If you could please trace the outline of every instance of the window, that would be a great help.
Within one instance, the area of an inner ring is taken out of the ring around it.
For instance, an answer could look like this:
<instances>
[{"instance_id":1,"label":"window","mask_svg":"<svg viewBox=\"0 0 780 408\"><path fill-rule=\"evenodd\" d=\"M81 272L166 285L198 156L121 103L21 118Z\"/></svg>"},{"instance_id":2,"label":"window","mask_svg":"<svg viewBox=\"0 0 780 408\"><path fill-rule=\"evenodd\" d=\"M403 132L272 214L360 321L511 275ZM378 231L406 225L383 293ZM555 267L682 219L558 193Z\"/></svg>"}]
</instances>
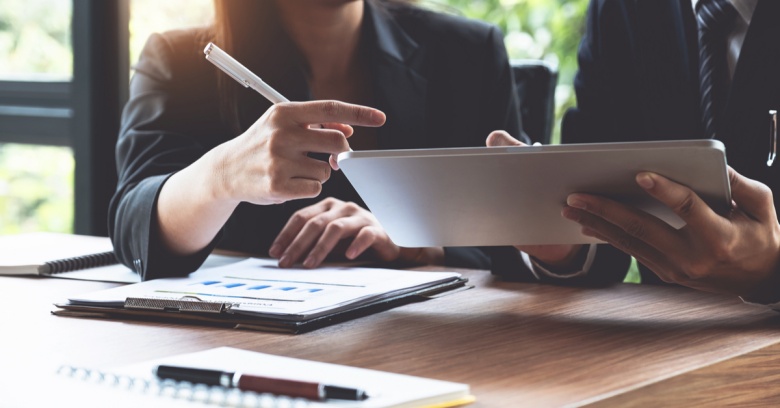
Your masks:
<instances>
[{"instance_id":1,"label":"window","mask_svg":"<svg viewBox=\"0 0 780 408\"><path fill-rule=\"evenodd\" d=\"M213 21L213 0L131 0L130 17L130 59L131 65L137 61L146 41L151 34L157 32L162 32L175 29L207 25Z\"/></svg>"},{"instance_id":2,"label":"window","mask_svg":"<svg viewBox=\"0 0 780 408\"><path fill-rule=\"evenodd\" d=\"M73 62L70 27L72 11L72 2L60 0L2 0L0 10L0 79L7 80L40 81L68 81L72 78Z\"/></svg>"},{"instance_id":3,"label":"window","mask_svg":"<svg viewBox=\"0 0 780 408\"><path fill-rule=\"evenodd\" d=\"M13 143L0 145L0 234L8 234L32 231L70 232L73 228L73 183L74 165L73 154L70 148L47 146L39 146Z\"/></svg>"},{"instance_id":4,"label":"window","mask_svg":"<svg viewBox=\"0 0 780 408\"><path fill-rule=\"evenodd\" d=\"M0 9L0 103L0 234L40 230L68 232L73 230L73 172L74 164L73 153L67 141L69 121L72 111L69 106L70 81L73 73L73 54L71 44L71 25L72 5L70 1L54 0L3 0Z\"/></svg>"},{"instance_id":5,"label":"window","mask_svg":"<svg viewBox=\"0 0 780 408\"><path fill-rule=\"evenodd\" d=\"M136 61L146 39L152 32L206 24L212 20L212 0L117 0L113 1L21 0L0 0L0 234L34 231L49 231L105 234L107 206L115 185L113 150L120 112L126 98L129 65Z\"/></svg>"}]
</instances>

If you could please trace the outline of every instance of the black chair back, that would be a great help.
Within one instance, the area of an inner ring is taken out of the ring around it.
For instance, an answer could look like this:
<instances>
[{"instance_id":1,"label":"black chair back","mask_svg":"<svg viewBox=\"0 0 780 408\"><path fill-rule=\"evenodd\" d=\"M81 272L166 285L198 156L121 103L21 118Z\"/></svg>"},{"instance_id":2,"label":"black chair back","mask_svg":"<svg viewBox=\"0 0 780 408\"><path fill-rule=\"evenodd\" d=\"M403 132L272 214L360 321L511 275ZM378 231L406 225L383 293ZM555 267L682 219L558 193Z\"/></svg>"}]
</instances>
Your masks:
<instances>
[{"instance_id":1,"label":"black chair back","mask_svg":"<svg viewBox=\"0 0 780 408\"><path fill-rule=\"evenodd\" d=\"M556 68L547 62L539 60L511 60L511 66L514 77L516 90L519 100L523 129L533 142L539 142L543 144L550 144L555 114L555 90L557 83L558 73Z\"/></svg>"}]
</instances>

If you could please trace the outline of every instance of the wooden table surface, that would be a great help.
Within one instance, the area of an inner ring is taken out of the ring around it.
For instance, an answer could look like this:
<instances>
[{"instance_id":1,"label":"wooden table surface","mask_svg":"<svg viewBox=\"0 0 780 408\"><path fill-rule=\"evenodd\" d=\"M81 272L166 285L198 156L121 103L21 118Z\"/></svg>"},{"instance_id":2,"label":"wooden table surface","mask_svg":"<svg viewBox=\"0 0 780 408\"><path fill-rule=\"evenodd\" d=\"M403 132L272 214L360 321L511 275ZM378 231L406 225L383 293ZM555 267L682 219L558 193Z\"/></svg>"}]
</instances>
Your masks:
<instances>
[{"instance_id":1,"label":"wooden table surface","mask_svg":"<svg viewBox=\"0 0 780 408\"><path fill-rule=\"evenodd\" d=\"M499 281L484 271L462 271L476 288L420 303L412 304L301 335L287 335L187 325L58 317L50 314L53 303L78 294L111 287L117 284L59 279L2 277L0 281L0 365L13 368L14 375L53 372L61 364L101 368L125 365L156 358L222 346L468 383L477 399L474 407L597 405L616 406L746 404L780 404L780 392L774 381L780 376L780 314L742 303L737 299L677 288L623 284L597 290Z\"/></svg>"}]
</instances>

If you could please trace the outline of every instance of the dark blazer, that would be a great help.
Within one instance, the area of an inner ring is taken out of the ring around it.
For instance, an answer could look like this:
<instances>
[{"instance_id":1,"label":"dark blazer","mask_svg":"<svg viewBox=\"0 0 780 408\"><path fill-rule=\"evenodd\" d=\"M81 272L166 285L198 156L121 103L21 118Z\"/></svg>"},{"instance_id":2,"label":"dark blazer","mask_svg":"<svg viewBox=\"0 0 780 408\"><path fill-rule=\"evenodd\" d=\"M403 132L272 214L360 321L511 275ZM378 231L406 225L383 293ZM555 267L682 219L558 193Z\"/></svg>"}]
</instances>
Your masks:
<instances>
[{"instance_id":1,"label":"dark blazer","mask_svg":"<svg viewBox=\"0 0 780 408\"><path fill-rule=\"evenodd\" d=\"M203 58L203 30L188 30L155 35L150 38L135 69L116 150L120 183L110 205L109 230L119 259L146 279L181 275L195 270L215 246L266 256L272 242L293 212L330 196L366 206L342 174L336 171L325 185L320 197L270 206L240 205L212 243L200 253L183 258L170 254L159 242L155 209L156 199L163 184L170 175L192 163L212 148L236 136L220 119L216 83L218 71ZM502 129L521 135L521 123L509 65L501 33L495 27L479 22L405 6L382 6L367 0L363 34L367 41L373 86L374 106L387 114L387 124L378 130L379 149L484 146L485 139L491 130ZM281 67L269 65L249 67L291 100L309 100L310 95L301 66ZM248 89L239 93L241 128L246 130L271 104ZM445 257L448 264L467 267L489 268L489 257L476 248L447 248ZM284 43L282 30L277 30L273 42Z\"/></svg>"},{"instance_id":2,"label":"dark blazer","mask_svg":"<svg viewBox=\"0 0 780 408\"><path fill-rule=\"evenodd\" d=\"M567 113L563 121L562 139L566 143L691 139L704 138L704 133L699 106L698 45L696 24L690 0L593 0L588 11L587 30L579 51L579 70L575 82L578 106ZM723 116L719 121L718 138L726 145L728 164L745 176L766 184L774 191L775 208L780 208L780 162L771 167L766 166L769 144L769 109L780 109L780 0L760 0L754 13L735 71ZM591 269L596 274L605 273L620 279L614 270L624 268L628 258L626 254L617 255L613 248L609 253L607 264L613 271ZM658 278L646 268L641 268L643 282L661 282Z\"/></svg>"}]
</instances>

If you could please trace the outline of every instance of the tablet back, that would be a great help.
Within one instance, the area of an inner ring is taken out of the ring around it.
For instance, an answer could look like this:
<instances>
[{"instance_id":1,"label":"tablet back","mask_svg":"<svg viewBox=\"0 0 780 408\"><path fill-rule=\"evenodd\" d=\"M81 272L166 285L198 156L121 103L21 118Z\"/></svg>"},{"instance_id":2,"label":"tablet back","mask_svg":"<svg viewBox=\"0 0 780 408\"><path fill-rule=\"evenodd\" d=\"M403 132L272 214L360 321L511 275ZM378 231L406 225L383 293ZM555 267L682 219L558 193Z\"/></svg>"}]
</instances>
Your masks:
<instances>
[{"instance_id":1,"label":"tablet back","mask_svg":"<svg viewBox=\"0 0 780 408\"><path fill-rule=\"evenodd\" d=\"M644 171L655 172L692 188L715 210L722 213L728 210L731 203L724 147L718 140L646 142L544 146L370 151L341 153L338 159L339 166L394 242L405 247L564 244L599 242L581 234L579 225L562 217L561 211L569 194L576 192L598 194L639 207L678 228L685 224L672 211L646 194L635 182L635 174Z\"/></svg>"}]
</instances>

